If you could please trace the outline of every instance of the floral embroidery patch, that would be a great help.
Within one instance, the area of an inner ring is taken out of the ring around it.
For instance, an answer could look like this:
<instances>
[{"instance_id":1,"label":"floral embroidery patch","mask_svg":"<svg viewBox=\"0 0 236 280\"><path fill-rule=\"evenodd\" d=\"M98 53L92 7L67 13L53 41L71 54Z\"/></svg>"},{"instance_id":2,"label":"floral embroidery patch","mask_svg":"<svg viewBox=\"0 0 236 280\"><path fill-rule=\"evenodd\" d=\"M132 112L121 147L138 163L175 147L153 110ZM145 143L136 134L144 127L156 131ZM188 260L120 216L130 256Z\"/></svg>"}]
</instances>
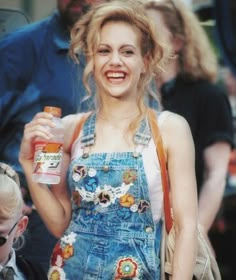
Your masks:
<instances>
[{"instance_id":1,"label":"floral embroidery patch","mask_svg":"<svg viewBox=\"0 0 236 280\"><path fill-rule=\"evenodd\" d=\"M125 279L133 279L137 277L138 275L138 264L136 260L130 257L126 257L128 258L122 258L118 260L116 267L116 274L115 278L116 280Z\"/></svg>"},{"instance_id":2,"label":"floral embroidery patch","mask_svg":"<svg viewBox=\"0 0 236 280\"><path fill-rule=\"evenodd\" d=\"M124 207L131 207L135 202L135 198L130 194L126 194L120 197L120 205Z\"/></svg>"},{"instance_id":3,"label":"floral embroidery patch","mask_svg":"<svg viewBox=\"0 0 236 280\"><path fill-rule=\"evenodd\" d=\"M80 179L85 177L87 173L86 167L84 166L75 165L73 168L73 170L72 179L76 182L78 182Z\"/></svg>"},{"instance_id":4,"label":"floral embroidery patch","mask_svg":"<svg viewBox=\"0 0 236 280\"><path fill-rule=\"evenodd\" d=\"M71 234L65 235L61 238L61 242L57 243L53 251L53 253L51 259L51 267L48 273L48 279L51 280L62 280L66 279L66 276L62 268L64 267L65 261L72 257L74 254L74 249L73 244L76 240L76 234L73 232L69 233Z\"/></svg>"},{"instance_id":5,"label":"floral embroidery patch","mask_svg":"<svg viewBox=\"0 0 236 280\"><path fill-rule=\"evenodd\" d=\"M51 267L48 273L48 279L51 280L66 280L65 274L63 270L59 267L53 266L55 267Z\"/></svg>"},{"instance_id":6,"label":"floral embroidery patch","mask_svg":"<svg viewBox=\"0 0 236 280\"><path fill-rule=\"evenodd\" d=\"M148 208L149 210L150 204L147 200L140 200L139 204L138 205L138 212L141 213L145 213L147 210Z\"/></svg>"},{"instance_id":7,"label":"floral embroidery patch","mask_svg":"<svg viewBox=\"0 0 236 280\"><path fill-rule=\"evenodd\" d=\"M136 170L128 169L123 173L123 182L126 184L133 183L137 178L137 174Z\"/></svg>"},{"instance_id":8,"label":"floral embroidery patch","mask_svg":"<svg viewBox=\"0 0 236 280\"><path fill-rule=\"evenodd\" d=\"M98 186L95 190L91 191L87 191L87 184L86 187L80 188L76 187L75 191L78 191L82 199L88 202L94 202L95 205L99 205L101 207L107 207L110 205L115 203L115 201L128 192L129 188L134 184L132 183L128 184L122 183L122 185L115 188L110 185L108 185Z\"/></svg>"}]
</instances>

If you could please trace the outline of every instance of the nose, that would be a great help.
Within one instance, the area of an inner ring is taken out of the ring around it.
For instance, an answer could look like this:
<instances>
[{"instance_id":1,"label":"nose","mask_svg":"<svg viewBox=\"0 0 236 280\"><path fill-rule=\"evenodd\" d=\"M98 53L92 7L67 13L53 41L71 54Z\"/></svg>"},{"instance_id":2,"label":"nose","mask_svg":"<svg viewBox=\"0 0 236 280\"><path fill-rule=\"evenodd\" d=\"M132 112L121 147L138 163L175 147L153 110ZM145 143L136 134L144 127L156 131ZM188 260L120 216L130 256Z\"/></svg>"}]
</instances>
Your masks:
<instances>
[{"instance_id":1,"label":"nose","mask_svg":"<svg viewBox=\"0 0 236 280\"><path fill-rule=\"evenodd\" d=\"M115 65L121 65L122 63L122 62L119 52L115 51L114 50L111 54L110 60L110 64Z\"/></svg>"}]
</instances>

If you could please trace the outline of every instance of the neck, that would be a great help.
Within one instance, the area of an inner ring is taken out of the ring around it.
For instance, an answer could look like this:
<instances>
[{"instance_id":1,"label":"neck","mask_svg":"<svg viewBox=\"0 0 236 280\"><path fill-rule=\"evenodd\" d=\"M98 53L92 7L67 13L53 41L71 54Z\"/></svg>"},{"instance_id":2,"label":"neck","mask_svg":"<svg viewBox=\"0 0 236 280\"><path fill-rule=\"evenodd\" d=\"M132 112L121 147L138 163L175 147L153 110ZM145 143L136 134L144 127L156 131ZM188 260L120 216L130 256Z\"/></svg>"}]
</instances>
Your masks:
<instances>
[{"instance_id":1,"label":"neck","mask_svg":"<svg viewBox=\"0 0 236 280\"><path fill-rule=\"evenodd\" d=\"M98 116L111 120L119 120L132 119L139 115L142 111L143 113L145 109L143 104L139 109L137 102L132 100L124 100L126 101L118 100L113 100L113 102L109 102L109 105L107 102L102 105L98 112ZM140 111L141 108L141 112Z\"/></svg>"},{"instance_id":2,"label":"neck","mask_svg":"<svg viewBox=\"0 0 236 280\"><path fill-rule=\"evenodd\" d=\"M12 253L11 251L4 259L0 261L0 265L3 267L7 264L11 257Z\"/></svg>"},{"instance_id":3,"label":"neck","mask_svg":"<svg viewBox=\"0 0 236 280\"><path fill-rule=\"evenodd\" d=\"M100 111L98 112L98 116L100 119L114 121L125 121L130 120L134 118L139 115L139 111L138 110L134 110L126 112L128 111L123 112L123 114L120 112L112 112Z\"/></svg>"}]
</instances>

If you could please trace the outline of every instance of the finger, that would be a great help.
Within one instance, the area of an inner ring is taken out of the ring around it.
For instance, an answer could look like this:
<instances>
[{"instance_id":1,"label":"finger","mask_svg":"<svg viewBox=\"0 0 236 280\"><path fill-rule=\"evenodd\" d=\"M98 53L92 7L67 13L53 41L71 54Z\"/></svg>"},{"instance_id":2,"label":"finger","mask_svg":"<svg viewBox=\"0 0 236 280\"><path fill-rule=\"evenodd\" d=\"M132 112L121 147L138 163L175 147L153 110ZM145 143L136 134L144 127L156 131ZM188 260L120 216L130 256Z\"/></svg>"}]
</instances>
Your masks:
<instances>
[{"instance_id":1,"label":"finger","mask_svg":"<svg viewBox=\"0 0 236 280\"><path fill-rule=\"evenodd\" d=\"M37 119L41 118L52 119L53 117L53 115L49 113L45 112L40 112L36 114L33 119Z\"/></svg>"},{"instance_id":2,"label":"finger","mask_svg":"<svg viewBox=\"0 0 236 280\"><path fill-rule=\"evenodd\" d=\"M27 127L28 125L29 127L39 125L44 126L48 128L49 127L53 127L51 128L55 127L55 125L51 118L46 117L42 116L37 116L37 117L35 116L32 120L31 122L27 123Z\"/></svg>"}]
</instances>

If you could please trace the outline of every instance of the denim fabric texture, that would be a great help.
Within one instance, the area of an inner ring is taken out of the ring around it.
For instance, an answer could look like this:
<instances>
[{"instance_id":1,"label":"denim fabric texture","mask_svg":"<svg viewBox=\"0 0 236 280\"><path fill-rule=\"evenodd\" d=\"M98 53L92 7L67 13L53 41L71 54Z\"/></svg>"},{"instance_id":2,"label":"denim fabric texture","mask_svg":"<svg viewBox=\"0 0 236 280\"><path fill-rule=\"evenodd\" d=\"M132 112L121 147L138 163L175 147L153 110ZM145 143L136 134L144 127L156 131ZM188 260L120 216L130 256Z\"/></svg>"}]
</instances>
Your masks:
<instances>
[{"instance_id":1,"label":"denim fabric texture","mask_svg":"<svg viewBox=\"0 0 236 280\"><path fill-rule=\"evenodd\" d=\"M72 220L68 228L54 249L51 259L51 267L49 271L49 280L58 275L56 279L111 280L160 280L160 260L159 256L162 224L160 220L157 224L153 223L148 187L141 154L137 155L132 152L94 153L77 158L71 162L68 175L69 184L72 196L73 211ZM94 113L86 122L83 129L82 147L93 145L95 139L95 127L96 115ZM144 118L134 139L139 139L138 144L147 145L151 137L148 122Z\"/></svg>"}]
</instances>

